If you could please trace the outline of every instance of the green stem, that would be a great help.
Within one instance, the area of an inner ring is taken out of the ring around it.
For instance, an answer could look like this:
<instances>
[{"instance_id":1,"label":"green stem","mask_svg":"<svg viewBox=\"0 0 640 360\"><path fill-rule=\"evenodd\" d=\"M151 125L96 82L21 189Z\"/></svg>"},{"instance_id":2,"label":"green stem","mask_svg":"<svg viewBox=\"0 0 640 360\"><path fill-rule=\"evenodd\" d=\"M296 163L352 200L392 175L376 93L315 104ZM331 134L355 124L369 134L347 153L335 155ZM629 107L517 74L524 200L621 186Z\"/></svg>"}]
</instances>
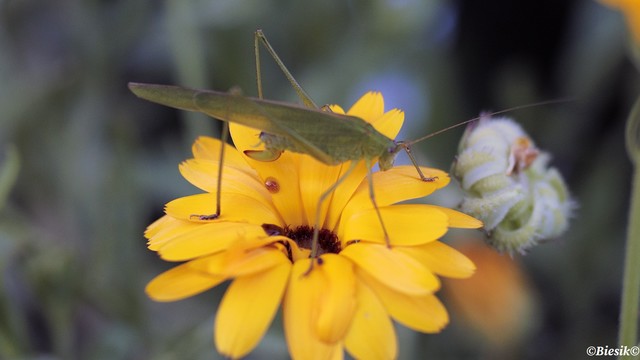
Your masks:
<instances>
[{"instance_id":1,"label":"green stem","mask_svg":"<svg viewBox=\"0 0 640 360\"><path fill-rule=\"evenodd\" d=\"M636 346L638 342L637 334L640 287L640 98L636 103L628 119L626 133L626 144L629 155L634 165L631 205L629 214L625 261L620 318L619 337L619 346Z\"/></svg>"}]
</instances>

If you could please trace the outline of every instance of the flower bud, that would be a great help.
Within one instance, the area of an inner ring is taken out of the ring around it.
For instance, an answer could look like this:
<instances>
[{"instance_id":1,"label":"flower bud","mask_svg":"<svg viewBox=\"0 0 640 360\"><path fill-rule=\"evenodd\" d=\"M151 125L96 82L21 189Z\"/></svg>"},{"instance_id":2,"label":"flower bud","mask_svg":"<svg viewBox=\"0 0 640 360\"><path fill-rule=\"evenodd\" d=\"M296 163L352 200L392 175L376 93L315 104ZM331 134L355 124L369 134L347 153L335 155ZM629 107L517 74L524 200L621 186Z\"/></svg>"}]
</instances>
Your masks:
<instances>
[{"instance_id":1,"label":"flower bud","mask_svg":"<svg viewBox=\"0 0 640 360\"><path fill-rule=\"evenodd\" d=\"M534 143L518 124L507 118L492 118L486 115L476 123L468 127L460 143L458 156L453 165L452 174L458 179L465 194L461 206L462 211L483 221L489 235L488 242L498 250L511 252L517 251L522 253L542 240L559 237L567 228L570 215L574 206L562 177L556 169L548 166L550 155L537 149Z\"/></svg>"}]
</instances>

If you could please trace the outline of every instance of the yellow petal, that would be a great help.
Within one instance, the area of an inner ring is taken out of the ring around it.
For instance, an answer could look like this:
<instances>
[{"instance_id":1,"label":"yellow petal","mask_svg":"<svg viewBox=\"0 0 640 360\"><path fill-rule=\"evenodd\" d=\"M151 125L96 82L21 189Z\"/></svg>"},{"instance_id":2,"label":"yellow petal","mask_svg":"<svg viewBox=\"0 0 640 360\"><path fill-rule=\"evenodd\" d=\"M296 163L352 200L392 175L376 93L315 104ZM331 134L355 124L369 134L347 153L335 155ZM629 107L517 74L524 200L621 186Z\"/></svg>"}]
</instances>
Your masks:
<instances>
[{"instance_id":1,"label":"yellow petal","mask_svg":"<svg viewBox=\"0 0 640 360\"><path fill-rule=\"evenodd\" d=\"M380 171L373 173L373 182L376 201L379 207L383 207L403 201L426 196L447 185L450 180L447 173L436 169L420 167L426 177L438 177L435 181L429 182L421 181L414 166L397 166L387 171ZM346 222L354 213L369 208L373 208L370 196L368 183L365 179L355 191L351 199L344 209L341 220ZM388 190L393 188L393 192Z\"/></svg>"},{"instance_id":2,"label":"yellow petal","mask_svg":"<svg viewBox=\"0 0 640 360\"><path fill-rule=\"evenodd\" d=\"M278 235L273 235L268 238L272 241L272 245L277 248L289 257L292 261L296 261L300 259L304 259L309 258L310 254L310 249L303 248L298 246L296 242L284 236Z\"/></svg>"},{"instance_id":3,"label":"yellow petal","mask_svg":"<svg viewBox=\"0 0 640 360\"><path fill-rule=\"evenodd\" d=\"M334 104L330 104L332 105L329 105L330 110L334 113L340 114L344 115L345 113L344 109L339 105Z\"/></svg>"},{"instance_id":4,"label":"yellow petal","mask_svg":"<svg viewBox=\"0 0 640 360\"><path fill-rule=\"evenodd\" d=\"M218 252L226 249L235 243L248 239L253 239L267 236L260 225L255 224L228 222L217 222L208 224L199 224L199 226L189 231L184 232L165 243L165 245L159 248L158 252L161 257L168 261L182 261Z\"/></svg>"},{"instance_id":5,"label":"yellow petal","mask_svg":"<svg viewBox=\"0 0 640 360\"><path fill-rule=\"evenodd\" d=\"M236 147L238 152L246 162L247 158L243 152L246 150L264 150L264 145L259 138L261 131L260 130L245 126L234 123L230 123L229 126L230 132L233 142Z\"/></svg>"},{"instance_id":6,"label":"yellow petal","mask_svg":"<svg viewBox=\"0 0 640 360\"><path fill-rule=\"evenodd\" d=\"M344 209L351 199L354 193L359 187L363 181L366 182L367 169L364 161L359 161L356 167L348 177L344 179L340 185L335 190L331 197L326 220L324 222L324 228L331 229L335 229L342 215ZM337 178L342 177L351 166L351 162L346 162L340 165L341 168Z\"/></svg>"},{"instance_id":7,"label":"yellow petal","mask_svg":"<svg viewBox=\"0 0 640 360\"><path fill-rule=\"evenodd\" d=\"M439 241L435 241L430 243L418 246L406 247L398 247L397 250L406 254L417 260L433 272L439 275L454 278L467 278L473 275L476 268L473 262L459 251Z\"/></svg>"},{"instance_id":8,"label":"yellow petal","mask_svg":"<svg viewBox=\"0 0 640 360\"><path fill-rule=\"evenodd\" d=\"M173 301L183 299L198 294L215 286L225 280L225 277L206 274L192 269L189 262L175 267L157 276L147 284L145 291L149 297L156 301Z\"/></svg>"},{"instance_id":9,"label":"yellow petal","mask_svg":"<svg viewBox=\"0 0 640 360\"><path fill-rule=\"evenodd\" d=\"M404 121L404 112L396 108L384 113L384 101L382 95L377 92L369 92L362 96L346 114L358 117L373 125L376 130L390 139L394 139L400 130ZM345 114L344 110L339 105L331 105L330 108L334 113Z\"/></svg>"},{"instance_id":10,"label":"yellow petal","mask_svg":"<svg viewBox=\"0 0 640 360\"><path fill-rule=\"evenodd\" d=\"M370 122L377 131L381 133L390 139L395 139L399 132L403 124L404 120L404 112L397 109L393 109L388 111L378 118Z\"/></svg>"},{"instance_id":11,"label":"yellow petal","mask_svg":"<svg viewBox=\"0 0 640 360\"><path fill-rule=\"evenodd\" d=\"M351 165L351 161L335 166L328 166L306 155L302 155L302 159L300 162L300 191L303 201L306 218L305 224L315 226L315 218L317 209L321 196L341 178L345 175ZM333 229L340 218L342 211L347 203L366 175L366 168L364 162L359 162L349 176L343 179L339 185L326 198L321 206L319 224L322 228Z\"/></svg>"},{"instance_id":12,"label":"yellow petal","mask_svg":"<svg viewBox=\"0 0 640 360\"><path fill-rule=\"evenodd\" d=\"M151 224L145 229L144 235L148 240L154 236L158 233L162 231L167 227L173 227L177 226L181 223L188 224L188 222L185 222L166 215L164 215L155 221Z\"/></svg>"},{"instance_id":13,"label":"yellow petal","mask_svg":"<svg viewBox=\"0 0 640 360\"><path fill-rule=\"evenodd\" d=\"M323 283L321 286L321 298L318 303L316 324L314 326L317 335L320 340L328 344L336 343L342 340L350 326L355 310L356 301L355 296L355 275L352 263L343 257L335 254L326 254L321 257L322 264L315 267L312 271L321 273L323 277Z\"/></svg>"},{"instance_id":14,"label":"yellow petal","mask_svg":"<svg viewBox=\"0 0 640 360\"><path fill-rule=\"evenodd\" d=\"M221 302L216 316L214 332L214 339L218 351L226 357L236 359L244 356L253 350L265 333L271 323L280 303L288 278L291 265L287 258L277 251L272 251L281 258L279 264L266 271L236 278L228 288Z\"/></svg>"},{"instance_id":15,"label":"yellow petal","mask_svg":"<svg viewBox=\"0 0 640 360\"><path fill-rule=\"evenodd\" d=\"M220 157L221 141L218 139L210 137L200 136L194 143L192 147L192 151L195 158L203 160L219 161ZM225 144L224 164L227 166L233 167L241 170L251 175L255 175L255 171L252 170L244 160L242 156L235 148L228 144Z\"/></svg>"},{"instance_id":16,"label":"yellow petal","mask_svg":"<svg viewBox=\"0 0 640 360\"><path fill-rule=\"evenodd\" d=\"M347 112L347 114L353 116L358 117L368 122L372 121L383 115L384 111L384 102L383 97L380 92L371 92L364 94Z\"/></svg>"},{"instance_id":17,"label":"yellow petal","mask_svg":"<svg viewBox=\"0 0 640 360\"><path fill-rule=\"evenodd\" d=\"M305 224L304 213L299 210L303 208L301 196L299 192L299 178L298 174L301 155L285 151L277 160L270 162L265 162L254 160L243 155L247 163L258 172L260 178L263 182L267 179L273 180L277 182L280 190L276 193L272 193L272 201L286 224ZM233 140L239 151L250 150L259 150L264 149L264 144L260 143L259 135L260 131L239 125L235 124L230 124L230 129Z\"/></svg>"},{"instance_id":18,"label":"yellow petal","mask_svg":"<svg viewBox=\"0 0 640 360\"><path fill-rule=\"evenodd\" d=\"M193 185L207 192L216 193L218 186L218 176L219 162L202 159L191 159L180 164L179 169L183 177ZM268 200L271 196L264 185L257 176L257 174L249 175L244 171L226 165L223 169L222 188L224 192L245 193L253 197L261 197Z\"/></svg>"},{"instance_id":19,"label":"yellow petal","mask_svg":"<svg viewBox=\"0 0 640 360\"><path fill-rule=\"evenodd\" d=\"M442 211L419 204L409 204L384 207L379 209L383 221L388 233L391 245L418 245L433 241L444 235L448 228L448 218ZM344 233L338 236L345 242L352 240L362 240L386 244L383 229L375 209L370 209L354 214L344 226Z\"/></svg>"},{"instance_id":20,"label":"yellow petal","mask_svg":"<svg viewBox=\"0 0 640 360\"><path fill-rule=\"evenodd\" d=\"M443 212L448 216L449 220L449 227L456 228L461 228L472 229L481 228L483 225L482 221L476 219L468 215L458 211L444 207L437 206L433 205L425 205L432 208L437 209Z\"/></svg>"},{"instance_id":21,"label":"yellow petal","mask_svg":"<svg viewBox=\"0 0 640 360\"><path fill-rule=\"evenodd\" d=\"M214 221L250 222L256 224L270 224L283 225L282 220L277 217L277 213L272 206L267 200L253 197L243 194L229 193L223 192L221 200L222 209L220 217ZM166 205L165 212L169 215L178 219L204 223L208 223L212 220L199 220L198 216L203 214L207 215L215 213L216 207L216 195L207 193L188 196L176 199L170 202Z\"/></svg>"},{"instance_id":22,"label":"yellow petal","mask_svg":"<svg viewBox=\"0 0 640 360\"><path fill-rule=\"evenodd\" d=\"M242 244L250 247L239 246L229 251L218 253L194 260L190 262L192 268L196 269L204 273L223 276L227 278L250 275L256 273L266 271L279 264L282 252L274 247L268 248L252 248L253 244Z\"/></svg>"},{"instance_id":23,"label":"yellow petal","mask_svg":"<svg viewBox=\"0 0 640 360\"><path fill-rule=\"evenodd\" d=\"M315 220L317 208L322 194L326 192L337 180L340 174L341 166L328 166L308 155L300 155L302 158L299 163L300 167L298 172L299 176L299 184L303 207L302 209L305 216L303 224L308 224L315 227ZM329 205L330 205L332 194L328 195L321 205L320 216L318 225L323 226Z\"/></svg>"},{"instance_id":24,"label":"yellow petal","mask_svg":"<svg viewBox=\"0 0 640 360\"><path fill-rule=\"evenodd\" d=\"M148 244L148 248L151 250L156 251L167 243L171 241L181 234L186 233L199 226L201 224L177 219L167 215L165 215L150 225L146 230L144 236L149 239Z\"/></svg>"},{"instance_id":25,"label":"yellow petal","mask_svg":"<svg viewBox=\"0 0 640 360\"><path fill-rule=\"evenodd\" d=\"M398 292L389 287L385 284L381 283L365 272L357 272L358 278L363 281L377 295L392 318L398 322L411 329L422 332L431 333L441 331L447 324L449 320L448 313L440 301L433 294L423 295L412 295Z\"/></svg>"},{"instance_id":26,"label":"yellow petal","mask_svg":"<svg viewBox=\"0 0 640 360\"><path fill-rule=\"evenodd\" d=\"M347 247L339 254L352 260L358 267L356 273L365 272L381 283L397 291L412 295L424 295L432 293L439 288L440 284L439 280L425 267L409 256L389 248L383 245L373 244L357 243Z\"/></svg>"},{"instance_id":27,"label":"yellow petal","mask_svg":"<svg viewBox=\"0 0 640 360\"><path fill-rule=\"evenodd\" d=\"M282 252L274 247L264 247L248 250L241 246L231 250L226 255L224 273L230 277L235 277L244 276L267 271L271 268L280 264L285 259L290 266L290 262Z\"/></svg>"},{"instance_id":28,"label":"yellow petal","mask_svg":"<svg viewBox=\"0 0 640 360\"><path fill-rule=\"evenodd\" d=\"M397 341L394 327L383 305L374 293L363 283L358 281L356 286L357 300L357 311L355 315L350 329L345 338L345 347L352 357L358 359L379 359L381 360L397 358Z\"/></svg>"},{"instance_id":29,"label":"yellow petal","mask_svg":"<svg viewBox=\"0 0 640 360\"><path fill-rule=\"evenodd\" d=\"M289 352L294 359L333 359L342 357L342 347L341 343L328 344L320 340L315 332L318 307L318 302L321 298L322 292L323 277L321 272L314 269L309 274L305 274L309 268L311 259L296 261L293 265L284 301L283 312L283 319Z\"/></svg>"}]
</instances>

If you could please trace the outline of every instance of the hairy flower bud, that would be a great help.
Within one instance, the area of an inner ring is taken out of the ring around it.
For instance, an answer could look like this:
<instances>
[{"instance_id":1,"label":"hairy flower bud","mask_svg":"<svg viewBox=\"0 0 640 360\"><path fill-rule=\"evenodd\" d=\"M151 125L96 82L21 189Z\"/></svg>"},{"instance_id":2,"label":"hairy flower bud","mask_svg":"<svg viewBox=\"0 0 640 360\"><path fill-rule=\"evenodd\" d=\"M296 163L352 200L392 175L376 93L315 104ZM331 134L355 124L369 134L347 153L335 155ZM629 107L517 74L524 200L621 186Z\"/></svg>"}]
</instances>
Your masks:
<instances>
[{"instance_id":1,"label":"hairy flower bud","mask_svg":"<svg viewBox=\"0 0 640 360\"><path fill-rule=\"evenodd\" d=\"M488 242L500 251L523 252L543 240L559 237L568 228L568 220L574 206L562 177L556 169L548 166L550 155L537 149L534 143L518 124L507 118L493 118L486 116L476 123L468 127L460 143L458 156L453 165L452 174L458 179L465 194L461 206L462 211L483 221L489 234Z\"/></svg>"}]
</instances>

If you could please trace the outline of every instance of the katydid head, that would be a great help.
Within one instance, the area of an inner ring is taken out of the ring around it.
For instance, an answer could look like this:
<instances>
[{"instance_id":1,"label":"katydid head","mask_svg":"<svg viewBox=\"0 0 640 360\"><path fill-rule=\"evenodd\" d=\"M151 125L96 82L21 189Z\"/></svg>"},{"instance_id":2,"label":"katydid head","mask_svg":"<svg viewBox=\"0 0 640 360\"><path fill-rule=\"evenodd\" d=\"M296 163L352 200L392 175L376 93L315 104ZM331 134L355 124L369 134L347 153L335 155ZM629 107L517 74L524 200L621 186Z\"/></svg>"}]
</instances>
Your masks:
<instances>
[{"instance_id":1,"label":"katydid head","mask_svg":"<svg viewBox=\"0 0 640 360\"><path fill-rule=\"evenodd\" d=\"M380 170L386 171L392 168L394 164L395 159L399 151L406 148L405 141L394 141L394 146L388 148L384 153L379 156L378 162Z\"/></svg>"}]
</instances>

